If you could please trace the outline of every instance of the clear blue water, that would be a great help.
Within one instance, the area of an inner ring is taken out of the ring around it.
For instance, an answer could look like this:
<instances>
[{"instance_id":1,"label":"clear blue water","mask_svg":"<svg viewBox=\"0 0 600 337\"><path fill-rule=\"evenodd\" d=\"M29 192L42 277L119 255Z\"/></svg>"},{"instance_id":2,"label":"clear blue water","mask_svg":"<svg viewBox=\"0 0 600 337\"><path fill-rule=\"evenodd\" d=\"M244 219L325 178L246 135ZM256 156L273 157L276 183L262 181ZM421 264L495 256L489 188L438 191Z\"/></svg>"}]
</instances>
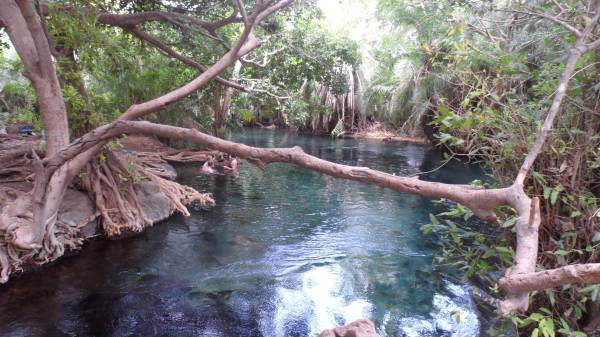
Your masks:
<instances>
[{"instance_id":1,"label":"clear blue water","mask_svg":"<svg viewBox=\"0 0 600 337\"><path fill-rule=\"evenodd\" d=\"M191 217L175 216L134 237L116 241L96 241L88 243L81 253L36 272L25 275L0 288L0 336L315 336L322 330L363 317L374 320L381 336L479 336L480 322L466 285L452 282L432 269L432 256L440 250L433 237L424 237L418 228L428 222L428 214L435 210L431 202L425 199L355 182L336 179L290 165L274 164L262 170L244 162L237 177L200 175L198 166L181 167L179 180L200 190L212 193L217 203L214 208L193 210ZM365 166L401 175L427 171L438 166L441 159L439 152L419 145L303 136L273 130L246 130L234 136L235 140L254 146L273 147L301 146L308 153L340 163ZM478 168L451 162L439 170L422 178L453 183L466 183L483 175ZM458 311L461 317L458 323L455 318Z\"/></svg>"}]
</instances>

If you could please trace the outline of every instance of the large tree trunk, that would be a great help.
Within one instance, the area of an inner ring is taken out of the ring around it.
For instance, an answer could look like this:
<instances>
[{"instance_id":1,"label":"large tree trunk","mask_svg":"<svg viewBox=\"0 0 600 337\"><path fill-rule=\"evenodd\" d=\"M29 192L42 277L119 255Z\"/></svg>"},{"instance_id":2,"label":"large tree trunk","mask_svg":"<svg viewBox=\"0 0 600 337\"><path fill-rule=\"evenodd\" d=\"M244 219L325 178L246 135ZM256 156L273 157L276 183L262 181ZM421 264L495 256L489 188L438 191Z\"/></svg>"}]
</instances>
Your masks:
<instances>
[{"instance_id":1,"label":"large tree trunk","mask_svg":"<svg viewBox=\"0 0 600 337\"><path fill-rule=\"evenodd\" d=\"M51 156L57 153L69 144L69 130L67 118L67 113L61 89L57 79L55 78L50 83L43 81L41 83L37 81L32 82L38 97L38 102L43 124L47 147L47 155Z\"/></svg>"},{"instance_id":2,"label":"large tree trunk","mask_svg":"<svg viewBox=\"0 0 600 337\"><path fill-rule=\"evenodd\" d=\"M0 8L0 19L3 23L10 38L26 69L25 76L30 79L38 97L38 103L46 137L47 151L48 156L54 155L69 144L69 131L67 119L67 113L59 81L54 68L48 40L45 35L40 19L35 10L31 1L23 0L5 0Z\"/></svg>"}]
</instances>

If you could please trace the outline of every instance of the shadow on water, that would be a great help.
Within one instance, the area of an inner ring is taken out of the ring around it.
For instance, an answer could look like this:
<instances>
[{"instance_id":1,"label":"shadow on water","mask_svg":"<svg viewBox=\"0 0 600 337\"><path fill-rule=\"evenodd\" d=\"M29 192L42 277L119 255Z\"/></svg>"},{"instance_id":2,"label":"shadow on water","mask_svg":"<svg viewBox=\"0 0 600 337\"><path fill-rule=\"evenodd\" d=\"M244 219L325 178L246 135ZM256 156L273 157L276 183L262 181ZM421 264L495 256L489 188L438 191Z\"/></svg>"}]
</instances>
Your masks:
<instances>
[{"instance_id":1,"label":"shadow on water","mask_svg":"<svg viewBox=\"0 0 600 337\"><path fill-rule=\"evenodd\" d=\"M213 209L195 209L190 217L174 216L137 236L123 240L89 242L80 255L63 259L54 265L23 276L0 288L0 336L314 336L323 329L364 317L374 319L382 336L479 336L479 322L466 285L452 283L432 271L431 261L438 248L431 239L421 235L419 227L427 222L433 207L429 200L358 183L336 179L290 165L274 164L262 170L244 163L237 177L199 175L199 167L185 166L180 169L180 181L214 195L217 204ZM247 130L235 136L235 140L254 146L274 147L301 146L307 152L326 159L350 165L366 166L399 175L428 171L440 164L441 155L436 151L414 144L389 144L367 141L306 137L272 130ZM451 164L423 178L454 183L466 183L483 175L478 168L461 164ZM451 318L458 311L462 312L460 324Z\"/></svg>"}]
</instances>

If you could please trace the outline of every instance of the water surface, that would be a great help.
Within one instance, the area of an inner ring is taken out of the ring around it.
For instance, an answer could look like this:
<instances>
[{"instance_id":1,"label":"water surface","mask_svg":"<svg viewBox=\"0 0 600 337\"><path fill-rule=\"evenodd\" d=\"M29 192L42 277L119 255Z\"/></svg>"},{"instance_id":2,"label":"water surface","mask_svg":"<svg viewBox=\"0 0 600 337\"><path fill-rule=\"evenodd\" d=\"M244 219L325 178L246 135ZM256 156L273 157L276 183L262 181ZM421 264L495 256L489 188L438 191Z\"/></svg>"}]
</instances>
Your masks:
<instances>
[{"instance_id":1,"label":"water surface","mask_svg":"<svg viewBox=\"0 0 600 337\"><path fill-rule=\"evenodd\" d=\"M181 167L179 180L200 190L212 193L218 205L209 209L195 209L190 217L175 216L134 237L117 241L97 241L88 243L79 255L63 259L54 265L24 276L0 288L0 336L315 336L322 330L363 317L374 320L381 336L479 336L480 323L466 285L452 282L432 269L432 254L439 253L439 246L418 231L435 207L425 199L355 182L336 179L290 165L274 164L262 170L244 162L237 177L199 175L199 167ZM441 157L438 152L419 145L311 137L270 130L245 130L233 138L253 146L274 147L301 146L308 153L340 163L370 167L399 175L407 175L431 170L439 165ZM450 163L434 173L425 175L423 179L455 183L466 183L481 176L479 169L456 163Z\"/></svg>"}]
</instances>

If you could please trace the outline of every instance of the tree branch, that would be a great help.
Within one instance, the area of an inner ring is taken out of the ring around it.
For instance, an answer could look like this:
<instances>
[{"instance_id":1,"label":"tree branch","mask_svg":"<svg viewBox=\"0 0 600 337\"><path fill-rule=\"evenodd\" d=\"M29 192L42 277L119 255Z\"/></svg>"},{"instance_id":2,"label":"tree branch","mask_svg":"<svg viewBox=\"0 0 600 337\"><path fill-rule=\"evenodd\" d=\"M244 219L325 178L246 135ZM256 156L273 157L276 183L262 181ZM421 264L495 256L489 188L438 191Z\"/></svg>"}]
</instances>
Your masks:
<instances>
[{"instance_id":1,"label":"tree branch","mask_svg":"<svg viewBox=\"0 0 600 337\"><path fill-rule=\"evenodd\" d=\"M513 193L511 188L497 189L486 189L465 185L455 185L425 181L412 177L397 176L364 167L356 167L333 163L304 153L300 147L288 148L258 148L236 143L202 133L196 130L142 121L120 120L88 137L84 140L76 142L71 146L77 146L77 143L86 143L91 145L78 148L77 153L88 148L93 144L127 133L145 134L168 138L185 140L204 145L208 148L244 158L257 165L261 166L271 163L290 163L320 172L331 176L368 183L406 193L432 198L445 198L462 204L470 208L479 217L485 221L496 221L492 211L496 206L512 202L506 195Z\"/></svg>"},{"instance_id":2,"label":"tree branch","mask_svg":"<svg viewBox=\"0 0 600 337\"><path fill-rule=\"evenodd\" d=\"M588 264L578 264L565 266L560 268L527 274L511 275L500 279L499 284L502 289L526 293L536 290L543 290L573 283L586 284L600 284L600 263L592 263Z\"/></svg>"},{"instance_id":3,"label":"tree branch","mask_svg":"<svg viewBox=\"0 0 600 337\"><path fill-rule=\"evenodd\" d=\"M208 30L215 30L232 23L241 22L241 18L237 17L237 11L234 11L233 15L225 19L212 22L204 21L194 17L178 13L157 11L150 11L131 14L116 14L103 12L98 15L98 22L103 24L123 27L124 26L137 26L145 23L154 21L161 22L168 22L173 23L174 20L184 21L190 24L201 27Z\"/></svg>"},{"instance_id":4,"label":"tree branch","mask_svg":"<svg viewBox=\"0 0 600 337\"><path fill-rule=\"evenodd\" d=\"M582 36L582 32L578 30L578 29L566 22L562 20L558 17L545 14L546 13L532 12L524 11L512 10L512 12L524 14L532 16L535 16L547 19L562 26L572 33L577 37L581 37Z\"/></svg>"},{"instance_id":5,"label":"tree branch","mask_svg":"<svg viewBox=\"0 0 600 337\"><path fill-rule=\"evenodd\" d=\"M135 27L133 28L127 28L125 29L138 38L147 42L154 46L156 48L162 51L168 56L172 58L176 59L189 66L193 67L197 69L201 72L205 72L207 68L201 64L175 51L171 48L156 38L151 35L144 32ZM237 83L224 79L218 75L214 80L226 86L234 88L244 92L248 92L248 89L241 85Z\"/></svg>"},{"instance_id":6,"label":"tree branch","mask_svg":"<svg viewBox=\"0 0 600 337\"><path fill-rule=\"evenodd\" d=\"M592 20L580 34L574 46L570 51L560 81L559 86L553 100L551 107L545 120L542 128L535 141L533 146L528 153L517 175L515 182L523 186L526 177L537 157L541 151L547 137L552 129L554 121L564 99L570 79L576 67L576 64L582 54L589 50L586 46L585 40L597 24L600 17L600 5L596 8L596 13Z\"/></svg>"}]
</instances>

